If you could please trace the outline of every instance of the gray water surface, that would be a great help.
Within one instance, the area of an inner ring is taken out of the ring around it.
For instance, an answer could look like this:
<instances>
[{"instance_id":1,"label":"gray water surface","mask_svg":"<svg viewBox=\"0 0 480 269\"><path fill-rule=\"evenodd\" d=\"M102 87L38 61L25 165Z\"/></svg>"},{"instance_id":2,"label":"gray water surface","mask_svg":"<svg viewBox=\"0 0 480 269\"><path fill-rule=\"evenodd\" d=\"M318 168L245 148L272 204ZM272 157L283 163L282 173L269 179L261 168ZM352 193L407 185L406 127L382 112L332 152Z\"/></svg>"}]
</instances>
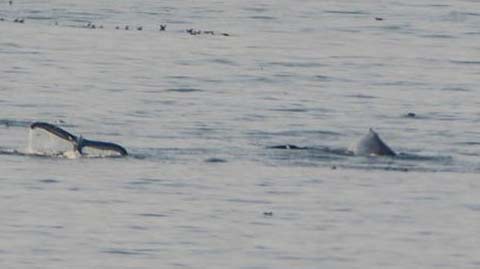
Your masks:
<instances>
[{"instance_id":1,"label":"gray water surface","mask_svg":"<svg viewBox=\"0 0 480 269\"><path fill-rule=\"evenodd\" d=\"M15 1L10 5L4 0L0 7L0 59L0 264L2 268L429 268L478 268L480 264L478 228L480 208L478 174L480 170L479 88L480 62L480 4L475 1L187 1ZM26 154L30 122L50 121L75 134L123 145L131 154L126 158L67 158ZM399 156L395 157L359 157L348 153L348 148L365 134L373 127ZM213 31L217 34L189 35L184 31L190 28ZM279 149L283 145L297 145L300 149ZM159 24L167 24L167 31L159 32ZM24 24L13 22L15 18L25 18ZM88 23L104 28L86 29Z\"/></svg>"}]
</instances>

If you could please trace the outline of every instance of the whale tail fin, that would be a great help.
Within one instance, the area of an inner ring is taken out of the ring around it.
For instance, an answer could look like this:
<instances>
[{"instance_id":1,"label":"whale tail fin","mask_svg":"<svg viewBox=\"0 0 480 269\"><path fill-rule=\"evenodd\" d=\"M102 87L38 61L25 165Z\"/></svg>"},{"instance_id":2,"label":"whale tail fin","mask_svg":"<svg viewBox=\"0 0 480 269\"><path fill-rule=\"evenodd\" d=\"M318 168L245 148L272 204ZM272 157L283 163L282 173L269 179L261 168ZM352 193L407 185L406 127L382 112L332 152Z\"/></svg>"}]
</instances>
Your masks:
<instances>
[{"instance_id":1,"label":"whale tail fin","mask_svg":"<svg viewBox=\"0 0 480 269\"><path fill-rule=\"evenodd\" d=\"M68 141L74 143L76 142L78 138L74 135L66 131L55 125L43 122L35 122L30 125L30 129L32 129L32 130L37 128L42 129L58 137Z\"/></svg>"},{"instance_id":2,"label":"whale tail fin","mask_svg":"<svg viewBox=\"0 0 480 269\"><path fill-rule=\"evenodd\" d=\"M83 153L85 149L93 148L93 149L97 150L106 151L110 151L115 152L122 156L127 156L128 154L125 148L117 144L108 142L89 140L83 138L82 141L81 145L79 145L78 150L81 153Z\"/></svg>"},{"instance_id":3,"label":"whale tail fin","mask_svg":"<svg viewBox=\"0 0 480 269\"><path fill-rule=\"evenodd\" d=\"M99 141L90 140L86 139L81 136L76 136L70 133L55 125L49 123L41 122L35 122L30 125L30 129L34 130L38 128L46 131L49 133L54 135L73 144L73 150L83 154L86 149L92 148L96 150L105 151L109 151L114 152L122 156L128 155L126 149L119 145L114 143Z\"/></svg>"}]
</instances>

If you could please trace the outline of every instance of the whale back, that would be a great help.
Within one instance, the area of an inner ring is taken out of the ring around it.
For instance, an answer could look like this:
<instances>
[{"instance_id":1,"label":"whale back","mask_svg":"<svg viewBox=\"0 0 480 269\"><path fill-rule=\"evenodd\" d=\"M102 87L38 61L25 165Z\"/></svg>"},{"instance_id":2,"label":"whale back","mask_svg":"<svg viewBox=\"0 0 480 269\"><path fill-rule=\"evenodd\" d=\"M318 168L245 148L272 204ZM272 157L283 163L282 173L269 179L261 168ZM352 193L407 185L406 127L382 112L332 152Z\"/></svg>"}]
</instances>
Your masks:
<instances>
[{"instance_id":1,"label":"whale back","mask_svg":"<svg viewBox=\"0 0 480 269\"><path fill-rule=\"evenodd\" d=\"M376 132L369 128L369 132L356 144L354 151L355 155L368 155L389 156L395 156L396 154L379 136Z\"/></svg>"}]
</instances>

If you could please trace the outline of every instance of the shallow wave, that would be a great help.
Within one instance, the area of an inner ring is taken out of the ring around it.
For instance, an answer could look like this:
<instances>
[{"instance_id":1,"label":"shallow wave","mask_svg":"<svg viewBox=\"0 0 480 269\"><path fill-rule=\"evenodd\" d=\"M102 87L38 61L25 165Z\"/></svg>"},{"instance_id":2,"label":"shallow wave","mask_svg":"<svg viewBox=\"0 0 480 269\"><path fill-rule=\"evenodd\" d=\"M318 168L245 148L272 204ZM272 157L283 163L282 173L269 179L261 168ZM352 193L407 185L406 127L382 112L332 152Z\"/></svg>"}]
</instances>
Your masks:
<instances>
[{"instance_id":1,"label":"shallow wave","mask_svg":"<svg viewBox=\"0 0 480 269\"><path fill-rule=\"evenodd\" d=\"M196 92L200 92L204 91L202 89L192 88L173 88L165 90L168 92L174 92L185 93Z\"/></svg>"},{"instance_id":2,"label":"shallow wave","mask_svg":"<svg viewBox=\"0 0 480 269\"><path fill-rule=\"evenodd\" d=\"M72 151L64 152L31 152L14 149L4 148L0 147L0 155L20 156L27 157L45 158L50 159L76 159L80 158L84 159L113 158L123 158L123 156L108 154L86 155L80 155Z\"/></svg>"},{"instance_id":3,"label":"shallow wave","mask_svg":"<svg viewBox=\"0 0 480 269\"><path fill-rule=\"evenodd\" d=\"M315 135L321 137L335 137L342 136L342 134L341 133L329 130L306 129L302 130L296 130L274 131L268 131L258 130L249 132L249 135L251 135L257 138L260 137L269 137L282 136L295 137L309 135ZM283 145L278 145L281 146Z\"/></svg>"},{"instance_id":4,"label":"shallow wave","mask_svg":"<svg viewBox=\"0 0 480 269\"><path fill-rule=\"evenodd\" d=\"M11 119L0 119L0 126L11 127L22 127L27 128L36 120L31 120ZM65 121L61 120L55 120L54 122L55 124L59 124L63 127L76 127L76 125L66 123Z\"/></svg>"},{"instance_id":5,"label":"shallow wave","mask_svg":"<svg viewBox=\"0 0 480 269\"><path fill-rule=\"evenodd\" d=\"M22 156L34 157L45 158L66 158L63 154L59 154L35 152L30 152L19 150L14 149L2 148L0 146L0 155Z\"/></svg>"},{"instance_id":6,"label":"shallow wave","mask_svg":"<svg viewBox=\"0 0 480 269\"><path fill-rule=\"evenodd\" d=\"M324 13L329 14L333 14L350 15L368 15L369 13L364 11L354 10L325 10Z\"/></svg>"},{"instance_id":7,"label":"shallow wave","mask_svg":"<svg viewBox=\"0 0 480 269\"><path fill-rule=\"evenodd\" d=\"M33 121L20 120L2 119L0 119L0 126L2 125L6 127L28 127L32 122Z\"/></svg>"}]
</instances>

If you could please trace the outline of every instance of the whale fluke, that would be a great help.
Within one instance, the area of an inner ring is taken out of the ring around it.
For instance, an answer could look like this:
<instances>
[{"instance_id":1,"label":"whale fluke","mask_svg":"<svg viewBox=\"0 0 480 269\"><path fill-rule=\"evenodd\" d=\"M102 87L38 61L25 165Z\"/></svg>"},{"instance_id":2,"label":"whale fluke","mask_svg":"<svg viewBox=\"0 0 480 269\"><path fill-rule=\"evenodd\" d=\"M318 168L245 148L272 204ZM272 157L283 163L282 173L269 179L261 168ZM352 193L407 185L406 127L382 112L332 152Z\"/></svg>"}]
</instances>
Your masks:
<instances>
[{"instance_id":1,"label":"whale fluke","mask_svg":"<svg viewBox=\"0 0 480 269\"><path fill-rule=\"evenodd\" d=\"M114 143L99 141L89 140L84 138L80 136L76 136L66 131L55 125L49 123L43 122L35 122L30 125L31 130L37 128L42 129L60 138L72 143L74 150L83 155L83 150L85 147L89 147L101 150L107 150L116 152L122 156L128 155L126 149L119 145Z\"/></svg>"},{"instance_id":2,"label":"whale fluke","mask_svg":"<svg viewBox=\"0 0 480 269\"><path fill-rule=\"evenodd\" d=\"M31 130L32 129L39 128L44 130L72 143L76 142L78 139L76 136L52 124L43 122L35 122L30 125Z\"/></svg>"},{"instance_id":3,"label":"whale fluke","mask_svg":"<svg viewBox=\"0 0 480 269\"><path fill-rule=\"evenodd\" d=\"M384 142L382 140L377 133L370 127L368 134L363 137L356 145L353 151L356 155L369 155L390 156L396 156L396 153Z\"/></svg>"},{"instance_id":4,"label":"whale fluke","mask_svg":"<svg viewBox=\"0 0 480 269\"><path fill-rule=\"evenodd\" d=\"M91 140L83 139L82 147L77 150L81 153L82 153L82 149L85 147L90 147L101 150L109 150L114 151L118 153L123 156L129 155L128 154L126 150L126 149L119 145L114 143L99 141L95 141Z\"/></svg>"}]
</instances>

